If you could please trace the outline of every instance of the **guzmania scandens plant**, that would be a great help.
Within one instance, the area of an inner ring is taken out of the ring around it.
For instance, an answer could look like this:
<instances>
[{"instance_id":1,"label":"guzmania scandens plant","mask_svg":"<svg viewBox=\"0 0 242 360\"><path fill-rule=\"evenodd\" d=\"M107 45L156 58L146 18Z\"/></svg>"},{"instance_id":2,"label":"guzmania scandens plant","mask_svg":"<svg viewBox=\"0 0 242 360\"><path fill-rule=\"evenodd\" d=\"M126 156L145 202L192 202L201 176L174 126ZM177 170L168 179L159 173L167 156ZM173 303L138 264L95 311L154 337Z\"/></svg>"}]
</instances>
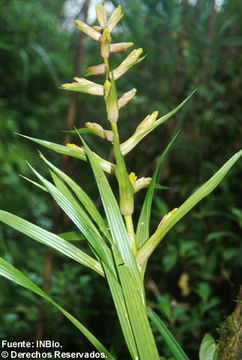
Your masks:
<instances>
[{"instance_id":1,"label":"guzmania scandens plant","mask_svg":"<svg viewBox=\"0 0 242 360\"><path fill-rule=\"evenodd\" d=\"M103 218L91 199L81 187L62 171L56 167L41 154L40 156L50 170L53 182L46 179L29 165L41 183L30 181L49 193L77 227L76 236L84 235L94 256L89 255L68 241L70 233L57 235L5 211L0 211L0 220L35 240L53 248L84 266L93 270L107 280L125 340L132 359L139 360L159 360L160 358L149 319L161 334L169 347L175 359L183 360L188 358L165 324L151 309L146 307L146 299L144 285L144 278L147 261L166 234L178 221L202 199L214 190L229 170L242 154L242 149L228 160L222 168L197 190L181 205L163 217L155 232L150 236L149 232L152 200L159 168L177 133L161 155L152 178L137 178L134 172L128 173L124 157L147 135L177 112L188 100L192 94L171 112L159 118L157 110L147 115L128 139L120 144L118 127L121 110L136 96L136 89L130 90L118 98L116 87L116 81L141 60L142 49L135 49L114 69L110 69L109 60L112 53L124 51L134 44L129 42L117 43L112 44L112 32L123 16L121 6L117 7L108 20L105 8L100 3L96 7L98 26L90 26L78 20L76 22L79 29L99 43L102 63L88 68L85 76L100 75L105 77L104 85L82 78L74 78L75 82L62 85L63 89L103 97L110 129L106 131L100 124L87 122L85 128L76 130L82 142L82 147L74 144L59 145L51 142L25 136L24 137L59 153L68 155L90 163L99 191L106 218ZM99 352L105 353L108 359L116 359L115 354L111 354L95 337L90 331L68 312L59 305L22 273L5 260L0 257L0 274L9 279L40 295L59 309L90 341ZM94 134L110 142L113 147L115 164L103 159L91 149L81 137L82 132ZM143 188L148 188L136 229L133 224L134 202L135 193ZM119 188L119 206L107 179L105 172L116 176Z\"/></svg>"}]
</instances>

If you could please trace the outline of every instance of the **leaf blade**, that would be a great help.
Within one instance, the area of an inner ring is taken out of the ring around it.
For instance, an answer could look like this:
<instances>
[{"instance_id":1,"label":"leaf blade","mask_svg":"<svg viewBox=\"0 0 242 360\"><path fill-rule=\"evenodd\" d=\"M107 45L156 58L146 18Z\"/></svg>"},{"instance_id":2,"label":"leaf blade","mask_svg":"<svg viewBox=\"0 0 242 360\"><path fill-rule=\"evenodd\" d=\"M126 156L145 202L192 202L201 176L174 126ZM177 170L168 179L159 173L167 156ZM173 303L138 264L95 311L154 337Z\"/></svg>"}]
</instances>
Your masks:
<instances>
[{"instance_id":1,"label":"leaf blade","mask_svg":"<svg viewBox=\"0 0 242 360\"><path fill-rule=\"evenodd\" d=\"M178 209L150 238L142 247L138 252L136 258L139 264L142 265L149 257L160 242L171 228L189 211L202 199L210 194L222 180L230 169L234 164L242 155L242 150L240 150L231 157L216 173L187 199Z\"/></svg>"},{"instance_id":2,"label":"leaf blade","mask_svg":"<svg viewBox=\"0 0 242 360\"><path fill-rule=\"evenodd\" d=\"M97 272L104 277L104 274L100 263L96 260L72 244L66 241L57 235L52 233L17 216L12 214L5 211L0 210L0 221L10 226L37 241L54 249L76 261L87 267L88 267Z\"/></svg>"},{"instance_id":3,"label":"leaf blade","mask_svg":"<svg viewBox=\"0 0 242 360\"><path fill-rule=\"evenodd\" d=\"M111 237L109 232L107 229L103 219L96 207L94 203L91 199L81 187L67 175L62 171L55 166L49 161L41 154L40 155L41 157L44 161L58 176L62 178L65 182L71 189L88 212L98 225L103 234L111 241Z\"/></svg>"},{"instance_id":4,"label":"leaf blade","mask_svg":"<svg viewBox=\"0 0 242 360\"><path fill-rule=\"evenodd\" d=\"M148 307L147 309L148 315L157 329L160 333L170 349L176 360L189 360L188 358L175 338L169 330L165 323L161 320L155 312Z\"/></svg>"},{"instance_id":5,"label":"leaf blade","mask_svg":"<svg viewBox=\"0 0 242 360\"><path fill-rule=\"evenodd\" d=\"M97 162L92 152L84 141L82 140L94 174L100 194L103 205L107 218L110 227L110 231L114 242L116 246L119 251L119 254L123 262L125 262L131 273L135 278L139 289L141 294L143 294L143 284L141 278L139 269L133 253L128 235L120 212L116 199L114 195L107 179L103 171Z\"/></svg>"},{"instance_id":6,"label":"leaf blade","mask_svg":"<svg viewBox=\"0 0 242 360\"><path fill-rule=\"evenodd\" d=\"M82 149L75 149L62 145L48 141L31 137L21 134L16 134L22 137L32 141L38 144L56 152L57 153L67 155L78 159L83 161L87 161L87 159L85 153ZM112 174L114 174L115 169L115 165L101 158L95 154L97 160L105 172Z\"/></svg>"},{"instance_id":7,"label":"leaf blade","mask_svg":"<svg viewBox=\"0 0 242 360\"><path fill-rule=\"evenodd\" d=\"M62 180L55 175L58 182L57 187L47 180L40 174L31 166L29 165L32 170L44 185L49 192L57 203L72 221L86 238L100 259L109 267L111 272L115 274L115 270L113 266L112 257L109 249L107 245L83 208L77 202L72 195Z\"/></svg>"},{"instance_id":8,"label":"leaf blade","mask_svg":"<svg viewBox=\"0 0 242 360\"><path fill-rule=\"evenodd\" d=\"M49 296L29 279L21 272L12 265L0 257L0 275L18 284L39 295L44 298L53 305L67 317L87 338L95 347L98 351L106 354L108 359L115 360L111 354L99 341L92 333L73 316L59 305Z\"/></svg>"},{"instance_id":9,"label":"leaf blade","mask_svg":"<svg viewBox=\"0 0 242 360\"><path fill-rule=\"evenodd\" d=\"M152 204L153 196L156 185L156 181L161 163L175 140L179 133L179 131L178 131L171 140L166 148L161 155L156 166L152 179L151 183L147 191L145 199L142 208L138 222L136 236L137 245L138 249L142 246L149 237L149 228L151 212L151 208Z\"/></svg>"}]
</instances>

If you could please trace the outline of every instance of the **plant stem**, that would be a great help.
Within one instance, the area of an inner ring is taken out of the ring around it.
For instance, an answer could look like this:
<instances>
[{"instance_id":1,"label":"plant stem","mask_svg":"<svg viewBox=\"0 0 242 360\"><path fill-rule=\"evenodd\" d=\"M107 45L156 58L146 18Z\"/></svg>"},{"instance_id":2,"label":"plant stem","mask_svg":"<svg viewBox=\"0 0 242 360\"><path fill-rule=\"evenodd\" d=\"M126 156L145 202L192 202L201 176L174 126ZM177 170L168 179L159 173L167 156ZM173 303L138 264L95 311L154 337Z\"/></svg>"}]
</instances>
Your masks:
<instances>
[{"instance_id":1,"label":"plant stem","mask_svg":"<svg viewBox=\"0 0 242 360\"><path fill-rule=\"evenodd\" d=\"M132 215L126 215L128 216L124 216L127 230L130 240L133 252L135 255L137 252L137 247L135 234L133 224Z\"/></svg>"},{"instance_id":2,"label":"plant stem","mask_svg":"<svg viewBox=\"0 0 242 360\"><path fill-rule=\"evenodd\" d=\"M110 72L109 63L108 59L104 59L105 66L105 70L106 80L108 80L109 76L109 70Z\"/></svg>"}]
</instances>

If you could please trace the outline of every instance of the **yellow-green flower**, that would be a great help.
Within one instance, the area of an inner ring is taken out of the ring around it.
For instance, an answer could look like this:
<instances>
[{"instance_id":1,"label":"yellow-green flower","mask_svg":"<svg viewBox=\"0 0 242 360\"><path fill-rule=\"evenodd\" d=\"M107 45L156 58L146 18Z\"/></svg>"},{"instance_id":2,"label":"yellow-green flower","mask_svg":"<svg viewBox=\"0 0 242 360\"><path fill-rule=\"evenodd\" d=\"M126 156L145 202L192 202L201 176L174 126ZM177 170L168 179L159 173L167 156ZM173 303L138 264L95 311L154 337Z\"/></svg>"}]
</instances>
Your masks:
<instances>
[{"instance_id":1,"label":"yellow-green flower","mask_svg":"<svg viewBox=\"0 0 242 360\"><path fill-rule=\"evenodd\" d=\"M103 85L98 84L83 78L80 78L76 77L74 78L75 82L72 83L62 84L62 88L63 88L66 90L74 91L79 92L87 93L93 95L103 96L104 94L104 89Z\"/></svg>"},{"instance_id":2,"label":"yellow-green flower","mask_svg":"<svg viewBox=\"0 0 242 360\"><path fill-rule=\"evenodd\" d=\"M102 64L97 65L93 66L92 66L88 68L85 76L98 75L104 75L105 73L105 64L104 63Z\"/></svg>"},{"instance_id":3,"label":"yellow-green flower","mask_svg":"<svg viewBox=\"0 0 242 360\"><path fill-rule=\"evenodd\" d=\"M146 116L146 118L140 123L136 129L134 134L137 134L145 130L148 130L153 125L156 120L158 115L158 111L155 111L151 114Z\"/></svg>"},{"instance_id":4,"label":"yellow-green flower","mask_svg":"<svg viewBox=\"0 0 242 360\"><path fill-rule=\"evenodd\" d=\"M106 27L109 31L111 33L117 24L121 19L123 16L122 8L120 4L113 12L107 24L106 23Z\"/></svg>"},{"instance_id":5,"label":"yellow-green flower","mask_svg":"<svg viewBox=\"0 0 242 360\"><path fill-rule=\"evenodd\" d=\"M97 19L99 24L102 28L105 26L107 20L107 16L106 9L101 5L103 4L98 3L95 8L96 14Z\"/></svg>"},{"instance_id":6,"label":"yellow-green flower","mask_svg":"<svg viewBox=\"0 0 242 360\"><path fill-rule=\"evenodd\" d=\"M133 89L123 94L121 98L118 99L118 109L120 109L126 105L130 102L132 101L136 94L137 91L134 87Z\"/></svg>"},{"instance_id":7,"label":"yellow-green flower","mask_svg":"<svg viewBox=\"0 0 242 360\"><path fill-rule=\"evenodd\" d=\"M99 41L99 39L101 35L95 28L90 26L79 20L77 20L75 21L79 30L80 30L93 39L97 41Z\"/></svg>"},{"instance_id":8,"label":"yellow-green flower","mask_svg":"<svg viewBox=\"0 0 242 360\"><path fill-rule=\"evenodd\" d=\"M114 53L117 52L122 52L129 48L130 47L134 45L132 42L122 42L120 43L115 43L110 45L110 51Z\"/></svg>"},{"instance_id":9,"label":"yellow-green flower","mask_svg":"<svg viewBox=\"0 0 242 360\"><path fill-rule=\"evenodd\" d=\"M88 122L86 124L85 122L85 127L92 130L96 135L100 137L109 141L113 141L113 134L111 130L104 130L102 126L100 124Z\"/></svg>"},{"instance_id":10,"label":"yellow-green flower","mask_svg":"<svg viewBox=\"0 0 242 360\"><path fill-rule=\"evenodd\" d=\"M122 76L124 74L133 66L139 61L138 59L142 53L144 49L140 48L132 51L123 61L117 68L113 70L114 79L116 80Z\"/></svg>"}]
</instances>

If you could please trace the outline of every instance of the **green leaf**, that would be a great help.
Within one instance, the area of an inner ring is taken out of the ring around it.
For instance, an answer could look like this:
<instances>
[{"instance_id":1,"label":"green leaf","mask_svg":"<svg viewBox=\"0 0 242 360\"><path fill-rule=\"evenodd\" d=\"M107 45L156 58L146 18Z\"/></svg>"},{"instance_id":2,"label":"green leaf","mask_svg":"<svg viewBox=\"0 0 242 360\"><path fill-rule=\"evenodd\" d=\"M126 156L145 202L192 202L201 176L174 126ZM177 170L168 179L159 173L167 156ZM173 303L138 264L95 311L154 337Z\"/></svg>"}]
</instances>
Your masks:
<instances>
[{"instance_id":1,"label":"green leaf","mask_svg":"<svg viewBox=\"0 0 242 360\"><path fill-rule=\"evenodd\" d=\"M77 134L75 133L84 134L89 133L95 135L97 135L94 129L84 128L81 128L73 130L66 131L66 130L62 132L66 133Z\"/></svg>"},{"instance_id":2,"label":"green leaf","mask_svg":"<svg viewBox=\"0 0 242 360\"><path fill-rule=\"evenodd\" d=\"M216 355L216 349L217 347L215 342L212 336L208 333L203 337L203 339L200 346L199 353L199 360L214 360Z\"/></svg>"},{"instance_id":3,"label":"green leaf","mask_svg":"<svg viewBox=\"0 0 242 360\"><path fill-rule=\"evenodd\" d=\"M71 189L77 197L87 211L90 215L92 219L96 222L102 232L107 238L111 243L113 241L112 240L109 232L102 217L91 199L81 187L67 175L62 171L56 167L50 162L41 154L40 155L41 157L45 162L58 176L62 178Z\"/></svg>"},{"instance_id":4,"label":"green leaf","mask_svg":"<svg viewBox=\"0 0 242 360\"><path fill-rule=\"evenodd\" d=\"M101 198L107 218L113 240L119 252L119 254L123 262L125 263L129 270L131 275L135 278L140 292L143 297L143 284L141 278L140 272L131 247L130 240L127 233L117 202L107 179L102 169L99 165L97 161L92 152L84 141L82 140L94 174L100 194Z\"/></svg>"},{"instance_id":5,"label":"green leaf","mask_svg":"<svg viewBox=\"0 0 242 360\"><path fill-rule=\"evenodd\" d=\"M134 359L138 359L138 352L132 328L128 314L127 306L125 300L122 288L119 281L114 277L104 265L105 276L106 276L112 296L117 313L125 340L133 360Z\"/></svg>"},{"instance_id":6,"label":"green leaf","mask_svg":"<svg viewBox=\"0 0 242 360\"><path fill-rule=\"evenodd\" d=\"M46 188L38 183L32 180L27 177L24 176L20 174L19 176L27 181L32 184L44 191L47 192Z\"/></svg>"},{"instance_id":7,"label":"green leaf","mask_svg":"<svg viewBox=\"0 0 242 360\"><path fill-rule=\"evenodd\" d=\"M92 333L73 316L59 305L49 296L29 279L21 272L2 258L0 258L0 275L18 284L39 295L45 299L53 305L69 319L84 335L94 346L99 352L104 353L108 357L106 359L115 360L113 356L109 352L97 339Z\"/></svg>"},{"instance_id":8,"label":"green leaf","mask_svg":"<svg viewBox=\"0 0 242 360\"><path fill-rule=\"evenodd\" d=\"M119 139L118 134L117 125L112 123L112 127L114 135L113 142L114 154L116 162L115 176L116 176L118 182L119 188L120 210L122 215L129 216L133 214L134 208L134 190L132 185L129 179L124 159L121 153L119 143Z\"/></svg>"},{"instance_id":9,"label":"green leaf","mask_svg":"<svg viewBox=\"0 0 242 360\"><path fill-rule=\"evenodd\" d=\"M157 127L163 123L167 120L179 110L190 98L196 91L195 89L185 100L174 109L167 114L156 120L152 126L148 129L141 132L136 135L131 136L130 138L120 145L120 149L123 155L127 154L130 151L147 135Z\"/></svg>"},{"instance_id":10,"label":"green leaf","mask_svg":"<svg viewBox=\"0 0 242 360\"><path fill-rule=\"evenodd\" d=\"M54 151L58 153L70 156L79 159L83 161L87 161L86 155L84 150L80 149L75 149L62 145L61 145L44 140L39 139L20 134L17 135L21 136L38 144ZM109 173L114 174L115 170L115 165L99 157L98 155L94 154L94 155L97 159L97 161L105 172Z\"/></svg>"},{"instance_id":11,"label":"green leaf","mask_svg":"<svg viewBox=\"0 0 242 360\"><path fill-rule=\"evenodd\" d=\"M222 39L221 44L224 46L242 46L242 37L240 36L231 36L229 37L225 37L227 38Z\"/></svg>"},{"instance_id":12,"label":"green leaf","mask_svg":"<svg viewBox=\"0 0 242 360\"><path fill-rule=\"evenodd\" d=\"M55 70L55 66L53 65L50 57L43 47L41 46L37 43L33 42L31 45L32 49L34 49L42 60L43 62L46 66L51 76L54 81L54 85L55 83L56 87L59 82L58 76Z\"/></svg>"},{"instance_id":13,"label":"green leaf","mask_svg":"<svg viewBox=\"0 0 242 360\"><path fill-rule=\"evenodd\" d=\"M62 180L55 175L55 179L57 186L56 187L37 172L34 168L29 165L32 170L41 181L52 196L58 204L62 209L78 228L88 241L92 248L101 260L101 261L105 263L113 273L115 273L111 253L107 245L85 211L81 206L76 200L68 189Z\"/></svg>"},{"instance_id":14,"label":"green leaf","mask_svg":"<svg viewBox=\"0 0 242 360\"><path fill-rule=\"evenodd\" d=\"M148 314L154 325L160 333L176 360L189 360L179 344L166 325L151 308L147 308L147 310Z\"/></svg>"},{"instance_id":15,"label":"green leaf","mask_svg":"<svg viewBox=\"0 0 242 360\"><path fill-rule=\"evenodd\" d=\"M76 231L68 231L70 232L61 233L57 235L59 236L63 239L67 241L80 241L85 240L85 238L80 232Z\"/></svg>"},{"instance_id":16,"label":"green leaf","mask_svg":"<svg viewBox=\"0 0 242 360\"><path fill-rule=\"evenodd\" d=\"M151 183L147 191L145 199L142 208L138 222L136 236L136 240L138 249L141 248L144 243L148 240L149 236L149 229L150 223L151 209L154 191L156 184L157 177L160 166L164 158L178 135L179 132L177 132L161 155L154 172Z\"/></svg>"},{"instance_id":17,"label":"green leaf","mask_svg":"<svg viewBox=\"0 0 242 360\"><path fill-rule=\"evenodd\" d=\"M125 265L120 265L122 266L118 266L118 270L119 276L121 283L127 308L128 314L134 335L137 347L138 353L138 359L143 360L151 359L154 360L158 360L160 359L157 348L147 315L146 309L143 303L139 292L138 292L136 283Z\"/></svg>"},{"instance_id":18,"label":"green leaf","mask_svg":"<svg viewBox=\"0 0 242 360\"><path fill-rule=\"evenodd\" d=\"M66 241L57 235L52 233L17 216L7 212L0 210L0 221L10 226L24 234L41 243L48 246L53 248L63 254L78 262L85 266L90 268L98 273L103 276L103 271L100 263L87 254L76 247L70 243Z\"/></svg>"},{"instance_id":19,"label":"green leaf","mask_svg":"<svg viewBox=\"0 0 242 360\"><path fill-rule=\"evenodd\" d=\"M242 149L236 153L225 163L223 167L219 170L205 183L188 198L178 209L174 214L168 218L160 228L156 230L156 231L137 253L136 257L137 261L140 265L144 264L157 246L171 228L187 213L200 201L205 197L209 195L217 186L222 180L227 173L234 164L242 155Z\"/></svg>"}]
</instances>

